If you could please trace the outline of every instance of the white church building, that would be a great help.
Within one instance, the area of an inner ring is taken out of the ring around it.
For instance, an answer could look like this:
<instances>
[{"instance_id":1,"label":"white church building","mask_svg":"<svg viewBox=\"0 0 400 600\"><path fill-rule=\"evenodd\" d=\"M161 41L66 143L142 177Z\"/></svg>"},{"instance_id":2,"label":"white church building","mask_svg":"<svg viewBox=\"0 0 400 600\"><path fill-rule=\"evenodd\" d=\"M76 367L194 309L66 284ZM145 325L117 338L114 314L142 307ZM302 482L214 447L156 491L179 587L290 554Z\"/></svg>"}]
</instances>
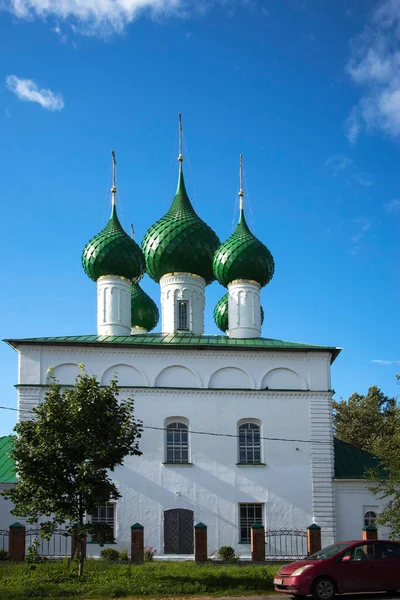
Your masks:
<instances>
[{"instance_id":1,"label":"white church building","mask_svg":"<svg viewBox=\"0 0 400 600\"><path fill-rule=\"evenodd\" d=\"M193 524L201 522L208 526L208 550L210 554L223 545L233 546L239 555L249 556L250 526L257 521L270 530L304 530L314 522L321 527L323 545L338 539L360 539L363 525L372 523L380 504L369 492L363 474L372 456L333 439L331 366L341 349L265 338L261 335L263 315L259 290L273 278L274 260L266 246L253 235L246 222L240 185L240 218L234 232L222 245L214 231L195 213L186 191L180 152L177 190L169 211L147 231L140 247L123 229L117 217L115 176L113 181L111 218L105 228L86 244L81 258L85 272L97 285L97 334L6 340L18 352L19 372L17 387L19 419L29 418L29 411L43 400L50 366L61 385L73 386L81 364L105 386L117 372L122 397L134 396L136 417L142 420L145 428L140 444L142 457L128 457L113 475L122 496L117 502L102 507L90 518L111 524L119 548L129 546L131 524L143 524L146 544L154 547L160 555L193 555ZM221 335L204 334L204 310L207 285L216 279L228 290L213 311ZM161 333L152 333L160 316L154 302L138 285L145 272L160 285L161 302ZM3 499L0 505L0 525L4 527L16 520ZM13 485L15 480L2 481L0 456L0 486ZM100 548L89 544L88 554L98 554Z\"/></svg>"}]
</instances>

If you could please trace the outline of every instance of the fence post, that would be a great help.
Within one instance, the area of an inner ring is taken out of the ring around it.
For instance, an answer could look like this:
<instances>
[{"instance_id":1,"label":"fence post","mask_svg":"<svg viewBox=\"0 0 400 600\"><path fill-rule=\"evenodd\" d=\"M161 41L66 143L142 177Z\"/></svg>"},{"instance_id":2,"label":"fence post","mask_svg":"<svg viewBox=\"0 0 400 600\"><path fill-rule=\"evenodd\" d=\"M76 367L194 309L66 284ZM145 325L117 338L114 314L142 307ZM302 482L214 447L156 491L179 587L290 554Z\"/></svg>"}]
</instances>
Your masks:
<instances>
[{"instance_id":1,"label":"fence post","mask_svg":"<svg viewBox=\"0 0 400 600\"><path fill-rule=\"evenodd\" d=\"M195 562L199 563L203 563L207 561L208 555L207 530L207 526L200 522L194 527L194 544Z\"/></svg>"},{"instance_id":2,"label":"fence post","mask_svg":"<svg viewBox=\"0 0 400 600\"><path fill-rule=\"evenodd\" d=\"M8 557L10 561L24 561L25 557L26 537L26 527L17 522L9 526L9 538L8 553Z\"/></svg>"},{"instance_id":3,"label":"fence post","mask_svg":"<svg viewBox=\"0 0 400 600\"><path fill-rule=\"evenodd\" d=\"M307 551L308 555L314 554L320 550L322 545L321 542L321 527L315 524L311 524L307 529Z\"/></svg>"},{"instance_id":4,"label":"fence post","mask_svg":"<svg viewBox=\"0 0 400 600\"><path fill-rule=\"evenodd\" d=\"M144 562L144 529L142 525L138 523L131 526L131 562L134 563L140 564Z\"/></svg>"},{"instance_id":5,"label":"fence post","mask_svg":"<svg viewBox=\"0 0 400 600\"><path fill-rule=\"evenodd\" d=\"M251 560L254 562L265 562L265 531L264 526L260 523L256 523L251 526Z\"/></svg>"},{"instance_id":6,"label":"fence post","mask_svg":"<svg viewBox=\"0 0 400 600\"><path fill-rule=\"evenodd\" d=\"M365 540L377 540L378 538L378 531L376 527L371 525L370 525L363 527L362 534L362 539Z\"/></svg>"},{"instance_id":7,"label":"fence post","mask_svg":"<svg viewBox=\"0 0 400 600\"><path fill-rule=\"evenodd\" d=\"M72 526L71 547L71 559L80 558L80 547L79 532L78 525L76 524ZM84 548L83 552L84 554L84 558L86 558L87 552L87 538L85 535L84 540Z\"/></svg>"}]
</instances>

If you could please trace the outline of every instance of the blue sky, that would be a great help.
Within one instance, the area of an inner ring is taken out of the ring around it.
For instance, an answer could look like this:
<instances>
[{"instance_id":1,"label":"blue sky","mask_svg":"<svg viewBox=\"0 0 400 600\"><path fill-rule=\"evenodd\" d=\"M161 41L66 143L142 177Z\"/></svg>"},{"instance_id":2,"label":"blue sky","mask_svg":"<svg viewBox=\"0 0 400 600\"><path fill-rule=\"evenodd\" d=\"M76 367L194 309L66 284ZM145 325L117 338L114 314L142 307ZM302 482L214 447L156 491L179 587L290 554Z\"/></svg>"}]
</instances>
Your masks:
<instances>
[{"instance_id":1,"label":"blue sky","mask_svg":"<svg viewBox=\"0 0 400 600\"><path fill-rule=\"evenodd\" d=\"M263 336L345 348L333 366L333 385L339 398L376 384L391 396L399 392L394 378L400 361L398 313L400 294L398 278L400 207L399 143L400 139L400 1L352 0L258 0L240 1L138 0L91 2L84 0L4 0L0 17L0 117L3 196L1 338L95 333L96 329L96 288L81 269L80 256L85 242L105 225L110 211L111 148L117 151L120 217L127 231L134 222L137 241L167 209L173 197L177 178L177 113L183 112L186 183L194 206L222 240L227 238L237 217L238 156L244 153L245 205L251 226L275 256L276 270L273 280L261 293L265 315ZM17 354L5 344L1 344L1 405L16 407ZM225 291L215 282L207 290L206 331L218 334L212 318L212 308ZM10 432L15 422L15 413L1 410L0 436ZM142 286L158 301L159 287L146 276Z\"/></svg>"}]
</instances>

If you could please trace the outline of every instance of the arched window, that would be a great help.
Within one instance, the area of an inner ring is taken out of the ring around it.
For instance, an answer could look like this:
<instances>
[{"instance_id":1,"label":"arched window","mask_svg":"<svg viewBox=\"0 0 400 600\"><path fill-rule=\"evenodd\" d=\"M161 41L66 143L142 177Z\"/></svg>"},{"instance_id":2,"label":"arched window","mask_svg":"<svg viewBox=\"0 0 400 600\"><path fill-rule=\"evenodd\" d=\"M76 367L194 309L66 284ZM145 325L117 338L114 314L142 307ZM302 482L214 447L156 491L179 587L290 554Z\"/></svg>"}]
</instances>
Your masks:
<instances>
[{"instance_id":1,"label":"arched window","mask_svg":"<svg viewBox=\"0 0 400 600\"><path fill-rule=\"evenodd\" d=\"M259 423L255 421L248 421L246 422L240 422L238 428L238 464L261 464L261 428Z\"/></svg>"},{"instance_id":2,"label":"arched window","mask_svg":"<svg viewBox=\"0 0 400 600\"><path fill-rule=\"evenodd\" d=\"M364 515L364 526L375 526L376 524L377 514L373 511L367 511Z\"/></svg>"},{"instance_id":3,"label":"arched window","mask_svg":"<svg viewBox=\"0 0 400 600\"><path fill-rule=\"evenodd\" d=\"M189 447L188 426L188 421L181 419L179 421L174 419L166 422L166 463L189 463Z\"/></svg>"}]
</instances>

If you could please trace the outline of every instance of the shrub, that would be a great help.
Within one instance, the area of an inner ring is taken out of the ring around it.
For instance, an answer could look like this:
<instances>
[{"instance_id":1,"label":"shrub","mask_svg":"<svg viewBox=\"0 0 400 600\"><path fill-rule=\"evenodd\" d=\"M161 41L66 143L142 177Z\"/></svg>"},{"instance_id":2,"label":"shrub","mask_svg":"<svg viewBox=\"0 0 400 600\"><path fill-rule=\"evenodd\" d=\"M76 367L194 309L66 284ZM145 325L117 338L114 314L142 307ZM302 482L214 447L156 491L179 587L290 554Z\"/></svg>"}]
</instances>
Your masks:
<instances>
[{"instance_id":1,"label":"shrub","mask_svg":"<svg viewBox=\"0 0 400 600\"><path fill-rule=\"evenodd\" d=\"M46 562L47 558L38 554L38 548L40 544L39 540L36 538L28 548L28 550L27 554L25 558L25 562L28 564L37 564Z\"/></svg>"},{"instance_id":2,"label":"shrub","mask_svg":"<svg viewBox=\"0 0 400 600\"><path fill-rule=\"evenodd\" d=\"M235 554L234 549L230 546L222 546L218 551L218 555L217 553L218 558L225 562L235 562L237 561L239 557Z\"/></svg>"},{"instance_id":3,"label":"shrub","mask_svg":"<svg viewBox=\"0 0 400 600\"><path fill-rule=\"evenodd\" d=\"M119 559L120 554L119 554L118 550L111 548L105 548L100 551L100 555L102 559L108 562L117 562Z\"/></svg>"},{"instance_id":4,"label":"shrub","mask_svg":"<svg viewBox=\"0 0 400 600\"><path fill-rule=\"evenodd\" d=\"M149 546L144 548L144 559L146 562L149 561L153 561L154 556L157 552L157 550L151 546Z\"/></svg>"},{"instance_id":5,"label":"shrub","mask_svg":"<svg viewBox=\"0 0 400 600\"><path fill-rule=\"evenodd\" d=\"M8 552L6 550L0 549L0 561L4 561L7 560L8 556Z\"/></svg>"},{"instance_id":6,"label":"shrub","mask_svg":"<svg viewBox=\"0 0 400 600\"><path fill-rule=\"evenodd\" d=\"M119 560L122 562L128 562L129 560L128 551L129 550L125 548L120 551L119 552Z\"/></svg>"}]
</instances>

